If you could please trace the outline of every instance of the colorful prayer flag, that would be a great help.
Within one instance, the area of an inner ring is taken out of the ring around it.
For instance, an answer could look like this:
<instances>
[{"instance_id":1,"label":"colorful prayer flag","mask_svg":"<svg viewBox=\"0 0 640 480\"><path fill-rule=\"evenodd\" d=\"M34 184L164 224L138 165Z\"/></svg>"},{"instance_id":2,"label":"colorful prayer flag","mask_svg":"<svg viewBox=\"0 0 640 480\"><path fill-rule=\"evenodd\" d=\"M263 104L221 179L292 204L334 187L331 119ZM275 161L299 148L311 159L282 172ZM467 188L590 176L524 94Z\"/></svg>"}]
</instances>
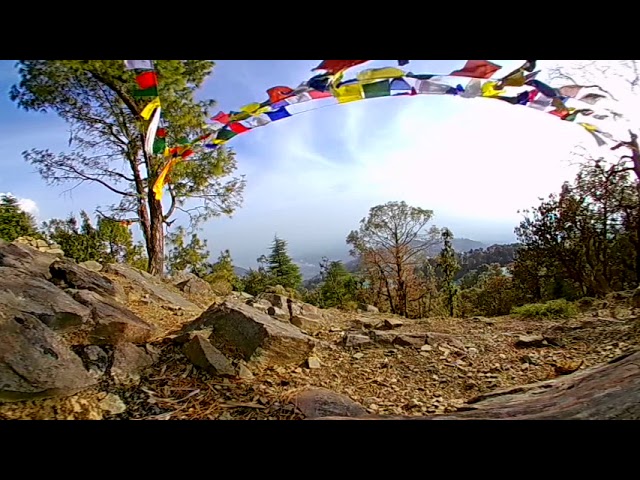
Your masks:
<instances>
[{"instance_id":1,"label":"colorful prayer flag","mask_svg":"<svg viewBox=\"0 0 640 480\"><path fill-rule=\"evenodd\" d=\"M221 111L213 117L211 117L211 120L220 123L224 125L227 125L230 121L230 116L226 113L225 113Z\"/></svg>"},{"instance_id":2,"label":"colorful prayer flag","mask_svg":"<svg viewBox=\"0 0 640 480\"><path fill-rule=\"evenodd\" d=\"M411 61L407 60L397 60L399 66L404 66L406 65Z\"/></svg>"},{"instance_id":3,"label":"colorful prayer flag","mask_svg":"<svg viewBox=\"0 0 640 480\"><path fill-rule=\"evenodd\" d=\"M289 96L293 94L294 90L292 88L284 86L277 86L267 90L268 97L269 95L269 100L272 104L277 103L285 99Z\"/></svg>"},{"instance_id":4,"label":"colorful prayer flag","mask_svg":"<svg viewBox=\"0 0 640 480\"><path fill-rule=\"evenodd\" d=\"M153 155L153 147L157 129L159 125L161 112L161 107L156 108L156 109L147 131L145 143L145 150L149 155Z\"/></svg>"},{"instance_id":5,"label":"colorful prayer flag","mask_svg":"<svg viewBox=\"0 0 640 480\"><path fill-rule=\"evenodd\" d=\"M592 105L593 105L599 101L606 98L606 96L600 94L590 93L578 99L581 101Z\"/></svg>"},{"instance_id":6,"label":"colorful prayer flag","mask_svg":"<svg viewBox=\"0 0 640 480\"><path fill-rule=\"evenodd\" d=\"M443 95L447 93L451 87L450 85L429 80L418 80L415 85L416 91L420 94L426 94Z\"/></svg>"},{"instance_id":7,"label":"colorful prayer flag","mask_svg":"<svg viewBox=\"0 0 640 480\"><path fill-rule=\"evenodd\" d=\"M386 79L401 78L405 75L404 71L400 69L392 67L387 67L383 68L370 69L359 72L356 76L357 80L362 83L374 82L374 81Z\"/></svg>"},{"instance_id":8,"label":"colorful prayer flag","mask_svg":"<svg viewBox=\"0 0 640 480\"><path fill-rule=\"evenodd\" d=\"M373 98L386 96L390 96L390 84L389 80L384 80L373 83L369 83L362 85L362 88L365 98Z\"/></svg>"},{"instance_id":9,"label":"colorful prayer flag","mask_svg":"<svg viewBox=\"0 0 640 480\"><path fill-rule=\"evenodd\" d=\"M158 155L162 153L165 149L167 145L166 138L159 138L156 133L156 137L153 144L153 153L154 155Z\"/></svg>"},{"instance_id":10,"label":"colorful prayer flag","mask_svg":"<svg viewBox=\"0 0 640 480\"><path fill-rule=\"evenodd\" d=\"M163 191L166 177L173 168L175 164L181 160L180 157L174 157L169 160L165 165L159 174L154 184L152 189L155 195L155 200L161 201L163 196Z\"/></svg>"},{"instance_id":11,"label":"colorful prayer flag","mask_svg":"<svg viewBox=\"0 0 640 480\"><path fill-rule=\"evenodd\" d=\"M390 86L390 90L401 90L399 91L407 90L411 90L412 87L408 84L404 78L399 78L391 81Z\"/></svg>"},{"instance_id":12,"label":"colorful prayer flag","mask_svg":"<svg viewBox=\"0 0 640 480\"><path fill-rule=\"evenodd\" d=\"M145 90L137 89L137 88L133 90L133 96L136 98L157 97L158 97L158 94L157 87L153 87Z\"/></svg>"},{"instance_id":13,"label":"colorful prayer flag","mask_svg":"<svg viewBox=\"0 0 640 480\"><path fill-rule=\"evenodd\" d=\"M143 119L148 121L151 117L156 108L160 108L160 99L157 97L149 103L141 112L140 115Z\"/></svg>"},{"instance_id":14,"label":"colorful prayer flag","mask_svg":"<svg viewBox=\"0 0 640 480\"><path fill-rule=\"evenodd\" d=\"M347 103L360 100L364 98L364 94L362 86L363 85L357 84L353 85L346 85L342 87L336 88L333 93L339 103Z\"/></svg>"},{"instance_id":15,"label":"colorful prayer flag","mask_svg":"<svg viewBox=\"0 0 640 480\"><path fill-rule=\"evenodd\" d=\"M153 70L153 65L151 60L124 60L126 70Z\"/></svg>"},{"instance_id":16,"label":"colorful prayer flag","mask_svg":"<svg viewBox=\"0 0 640 480\"><path fill-rule=\"evenodd\" d=\"M234 122L229 124L229 127L231 131L237 134L240 134L249 131L250 129L238 122Z\"/></svg>"},{"instance_id":17,"label":"colorful prayer flag","mask_svg":"<svg viewBox=\"0 0 640 480\"><path fill-rule=\"evenodd\" d=\"M459 76L477 78L482 78L486 79L491 77L496 72L502 68L501 66L485 60L468 60L462 69L451 72L450 76Z\"/></svg>"},{"instance_id":18,"label":"colorful prayer flag","mask_svg":"<svg viewBox=\"0 0 640 480\"><path fill-rule=\"evenodd\" d=\"M144 72L140 74L136 77L136 82L141 90L145 90L156 87L158 86L158 82L157 75L155 71L147 71L149 72Z\"/></svg>"},{"instance_id":19,"label":"colorful prayer flag","mask_svg":"<svg viewBox=\"0 0 640 480\"><path fill-rule=\"evenodd\" d=\"M275 121L283 119L291 116L291 114L287 111L285 107L282 107L272 112L266 112L266 114L269 118L271 121Z\"/></svg>"}]
</instances>

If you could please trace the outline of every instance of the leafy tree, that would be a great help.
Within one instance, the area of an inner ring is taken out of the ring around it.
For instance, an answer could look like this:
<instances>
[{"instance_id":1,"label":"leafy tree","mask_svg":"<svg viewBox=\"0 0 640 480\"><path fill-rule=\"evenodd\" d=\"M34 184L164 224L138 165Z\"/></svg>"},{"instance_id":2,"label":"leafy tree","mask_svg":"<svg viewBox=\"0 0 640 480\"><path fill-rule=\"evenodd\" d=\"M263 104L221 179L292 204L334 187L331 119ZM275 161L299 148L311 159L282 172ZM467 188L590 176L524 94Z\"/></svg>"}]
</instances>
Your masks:
<instances>
[{"instance_id":1,"label":"leafy tree","mask_svg":"<svg viewBox=\"0 0 640 480\"><path fill-rule=\"evenodd\" d=\"M18 199L9 195L2 195L0 198L0 238L10 242L22 236L38 236L35 220L32 215L24 211L20 208Z\"/></svg>"},{"instance_id":2,"label":"leafy tree","mask_svg":"<svg viewBox=\"0 0 640 480\"><path fill-rule=\"evenodd\" d=\"M80 223L72 212L67 219L53 219L43 223L43 229L49 239L60 245L61 249L65 252L65 256L78 262L82 262L91 260L102 261L106 255L106 250L100 237L98 230L94 227L88 214L83 209L80 213Z\"/></svg>"},{"instance_id":3,"label":"leafy tree","mask_svg":"<svg viewBox=\"0 0 640 480\"><path fill-rule=\"evenodd\" d=\"M25 160L33 165L50 186L70 182L73 188L85 183L106 189L120 201L107 207L110 218L117 220L129 220L138 224L141 230L149 260L148 272L161 276L164 271L164 224L170 225L175 212L182 211L189 215L192 226L219 215L230 215L241 203L245 182L243 177L227 178L237 169L234 153L222 147L214 151L197 152L189 161L178 163L170 175L169 191L170 201L168 208L155 198L152 188L166 160L162 155L146 155L143 147L148 122L142 120L140 114L150 99L138 100L133 96L134 72L124 70L123 60L23 60L18 62L19 84L11 87L10 98L27 111L54 112L71 126L70 151L56 154L49 151L34 149L23 153ZM206 60L157 60L154 65L159 78L159 93L162 104L162 115L167 125L167 145L176 145L185 138L194 139L206 133L205 123L214 101L196 101L195 93L212 71L214 62Z\"/></svg>"},{"instance_id":4,"label":"leafy tree","mask_svg":"<svg viewBox=\"0 0 640 480\"><path fill-rule=\"evenodd\" d=\"M102 217L98 219L97 226L98 236L104 245L104 252L102 260L108 263L125 262L128 254L132 256L134 246L132 233L125 222L118 222L108 218Z\"/></svg>"},{"instance_id":5,"label":"leafy tree","mask_svg":"<svg viewBox=\"0 0 640 480\"><path fill-rule=\"evenodd\" d=\"M330 261L324 257L320 265L321 271L322 283L319 289L319 303L322 308L339 307L346 305L349 302L353 302L357 291L357 284L356 280L348 271L342 262L338 261Z\"/></svg>"},{"instance_id":6,"label":"leafy tree","mask_svg":"<svg viewBox=\"0 0 640 480\"><path fill-rule=\"evenodd\" d=\"M457 290L454 282L455 276L460 267L456 258L456 254L452 246L453 234L449 229L445 228L441 234L443 243L443 247L438 257L437 262L443 274L443 290L445 294L446 302L449 314L452 318L454 315L454 303Z\"/></svg>"},{"instance_id":7,"label":"leafy tree","mask_svg":"<svg viewBox=\"0 0 640 480\"><path fill-rule=\"evenodd\" d=\"M205 276L205 280L211 283L219 282L223 282L231 286L233 289L238 290L241 282L235 272L231 255L228 249L222 252L221 252L216 262L212 265L209 273Z\"/></svg>"},{"instance_id":8,"label":"leafy tree","mask_svg":"<svg viewBox=\"0 0 640 480\"><path fill-rule=\"evenodd\" d=\"M210 268L210 266L207 261L209 257L209 251L205 249L208 241L200 239L196 233L191 234L189 243L185 243L185 238L187 234L185 227L178 227L175 232L169 235L168 238L171 248L167 257L167 263L170 275L175 275L184 272L192 273L202 278L206 275Z\"/></svg>"},{"instance_id":9,"label":"leafy tree","mask_svg":"<svg viewBox=\"0 0 640 480\"><path fill-rule=\"evenodd\" d=\"M370 208L368 217L361 220L359 229L349 233L347 243L352 246L351 255L362 257L363 266L369 281L377 296L386 299L391 313L407 316L411 303L420 301L425 294L424 290L418 286L419 270L424 261L426 251L437 243L438 228L434 227L426 230L427 225L433 217L433 211L407 205L406 202L391 202Z\"/></svg>"},{"instance_id":10,"label":"leafy tree","mask_svg":"<svg viewBox=\"0 0 640 480\"><path fill-rule=\"evenodd\" d=\"M292 260L287 251L287 242L279 237L275 236L272 244L271 251L267 258L258 259L266 265L266 271L271 285L280 285L287 289L291 289L296 290L300 288L302 284L302 276L299 268Z\"/></svg>"}]
</instances>

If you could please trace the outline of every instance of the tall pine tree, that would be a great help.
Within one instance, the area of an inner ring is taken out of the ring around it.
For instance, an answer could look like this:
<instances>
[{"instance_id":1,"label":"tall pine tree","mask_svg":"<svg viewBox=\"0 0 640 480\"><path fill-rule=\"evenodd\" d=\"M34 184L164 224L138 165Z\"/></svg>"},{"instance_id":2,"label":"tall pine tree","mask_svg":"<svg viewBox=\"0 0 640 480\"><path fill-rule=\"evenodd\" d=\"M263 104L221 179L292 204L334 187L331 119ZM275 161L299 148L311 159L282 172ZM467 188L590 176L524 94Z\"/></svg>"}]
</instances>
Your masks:
<instances>
[{"instance_id":1,"label":"tall pine tree","mask_svg":"<svg viewBox=\"0 0 640 480\"><path fill-rule=\"evenodd\" d=\"M302 276L298 266L294 264L287 251L287 245L286 241L275 236L271 249L271 253L267 258L267 265L266 270L272 283L288 288L296 290L300 288L302 284Z\"/></svg>"},{"instance_id":2,"label":"tall pine tree","mask_svg":"<svg viewBox=\"0 0 640 480\"><path fill-rule=\"evenodd\" d=\"M438 256L437 262L443 274L443 290L446 297L446 301L450 316L454 317L454 302L457 291L454 283L455 275L459 271L460 267L456 257L455 251L452 244L453 234L449 229L444 228L441 235L444 246Z\"/></svg>"}]
</instances>

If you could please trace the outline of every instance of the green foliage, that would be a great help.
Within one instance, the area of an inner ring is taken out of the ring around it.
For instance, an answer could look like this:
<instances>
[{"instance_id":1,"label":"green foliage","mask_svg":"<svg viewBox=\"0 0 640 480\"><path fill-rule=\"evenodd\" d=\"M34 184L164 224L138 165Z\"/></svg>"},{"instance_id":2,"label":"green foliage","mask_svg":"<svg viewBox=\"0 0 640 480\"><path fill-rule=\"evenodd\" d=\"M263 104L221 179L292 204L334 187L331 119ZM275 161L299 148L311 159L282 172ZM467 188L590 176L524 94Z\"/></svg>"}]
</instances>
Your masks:
<instances>
[{"instance_id":1,"label":"green foliage","mask_svg":"<svg viewBox=\"0 0 640 480\"><path fill-rule=\"evenodd\" d=\"M450 316L454 316L455 300L457 289L454 283L456 273L460 270L460 266L456 258L456 254L452 246L453 234L449 229L445 228L442 232L443 247L437 258L437 264L443 274L443 284L442 288L446 297L446 303Z\"/></svg>"},{"instance_id":2,"label":"green foliage","mask_svg":"<svg viewBox=\"0 0 640 480\"><path fill-rule=\"evenodd\" d=\"M461 316L469 316L473 315L492 316L506 315L510 313L518 301L517 293L514 287L512 278L504 274L501 268L497 263L488 267L487 271L480 275L476 286L468 289L463 289L458 292L458 306Z\"/></svg>"},{"instance_id":3,"label":"green foliage","mask_svg":"<svg viewBox=\"0 0 640 480\"><path fill-rule=\"evenodd\" d=\"M272 244L271 251L268 257L259 259L265 264L265 269L268 276L270 285L280 285L287 289L298 290L302 285L302 276L299 268L292 260L288 254L286 241L275 236Z\"/></svg>"},{"instance_id":4,"label":"green foliage","mask_svg":"<svg viewBox=\"0 0 640 480\"><path fill-rule=\"evenodd\" d=\"M203 278L211 268L207 261L209 257L209 252L206 248L208 242L199 238L197 234L193 233L190 238L189 243L185 243L186 231L184 227L178 227L175 232L169 234L167 239L171 247L166 260L168 269L171 275L175 275L181 273L192 273L199 277Z\"/></svg>"},{"instance_id":5,"label":"green foliage","mask_svg":"<svg viewBox=\"0 0 640 480\"><path fill-rule=\"evenodd\" d=\"M565 319L572 318L578 315L578 309L574 304L564 299L558 299L543 303L527 304L517 307L512 310L512 314L517 317L525 319L554 319L552 318Z\"/></svg>"},{"instance_id":6,"label":"green foliage","mask_svg":"<svg viewBox=\"0 0 640 480\"><path fill-rule=\"evenodd\" d=\"M35 221L32 215L22 210L19 205L19 201L14 197L7 195L3 195L0 199L0 239L11 242L20 237L24 236L39 237Z\"/></svg>"},{"instance_id":7,"label":"green foliage","mask_svg":"<svg viewBox=\"0 0 640 480\"><path fill-rule=\"evenodd\" d=\"M637 181L631 179L623 161L606 166L599 160L590 160L583 164L573 184L565 182L559 195L552 194L536 208L525 211L526 217L515 230L522 246L518 251L514 268L514 278L521 291L532 301L556 298L574 299L584 296L601 297L612 291L623 290L636 285L640 277L640 241L638 235L640 215Z\"/></svg>"},{"instance_id":8,"label":"green foliage","mask_svg":"<svg viewBox=\"0 0 640 480\"><path fill-rule=\"evenodd\" d=\"M427 251L436 244L439 232L436 227L426 228L433 216L433 211L410 206L404 202L390 202L370 208L368 217L361 220L359 229L351 232L346 239L351 248L351 254L361 259L361 273L369 291L367 295L368 301L384 311L403 316L415 315L416 307L424 296L423 279L420 270L425 260Z\"/></svg>"},{"instance_id":9,"label":"green foliage","mask_svg":"<svg viewBox=\"0 0 640 480\"><path fill-rule=\"evenodd\" d=\"M228 249L220 253L218 259L211 267L209 273L204 276L204 279L211 284L227 284L232 290L239 290L241 283L234 270L232 258L229 250Z\"/></svg>"},{"instance_id":10,"label":"green foliage","mask_svg":"<svg viewBox=\"0 0 640 480\"><path fill-rule=\"evenodd\" d=\"M322 283L318 290L318 304L321 308L344 307L351 303L356 303L355 298L357 291L357 284L356 280L347 270L342 262L338 261L330 261L326 258L320 263Z\"/></svg>"},{"instance_id":11,"label":"green foliage","mask_svg":"<svg viewBox=\"0 0 640 480\"><path fill-rule=\"evenodd\" d=\"M23 152L24 157L51 186L64 183L91 184L98 188L104 188L119 198L119 202L107 207L115 220L132 218L140 224L150 262L149 269L154 274L162 273L164 257L163 224L178 211L185 212L193 225L220 215L229 215L241 204L245 181L243 177L228 178L237 169L234 154L226 148L195 153L188 162L181 162L171 173L171 202L168 212L149 192L165 162L162 155L149 156L142 150L148 124L139 114L150 100L134 98L135 72L125 70L123 60L23 60L18 63L19 83L11 88L10 97L19 107L29 111L55 113L69 124L71 132L69 143L70 151L58 153L35 149ZM162 117L168 130L167 143L174 146L183 138L194 139L207 132L206 122L215 103L211 100L198 101L195 94L213 70L214 64L211 60L156 60L155 66L159 79L159 94L162 104Z\"/></svg>"}]
</instances>

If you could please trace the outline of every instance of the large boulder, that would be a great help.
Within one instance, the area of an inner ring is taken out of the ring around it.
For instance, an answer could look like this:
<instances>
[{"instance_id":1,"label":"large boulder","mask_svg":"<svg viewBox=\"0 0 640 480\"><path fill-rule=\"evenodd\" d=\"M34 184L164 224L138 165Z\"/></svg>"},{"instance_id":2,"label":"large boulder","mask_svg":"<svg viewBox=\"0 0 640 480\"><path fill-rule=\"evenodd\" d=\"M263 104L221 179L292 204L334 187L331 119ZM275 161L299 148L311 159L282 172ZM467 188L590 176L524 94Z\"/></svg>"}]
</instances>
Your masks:
<instances>
[{"instance_id":1,"label":"large boulder","mask_svg":"<svg viewBox=\"0 0 640 480\"><path fill-rule=\"evenodd\" d=\"M15 401L58 396L68 396L95 384L96 380L85 370L82 360L69 349L56 334L34 316L4 307L0 307L0 387L0 401Z\"/></svg>"},{"instance_id":2,"label":"large boulder","mask_svg":"<svg viewBox=\"0 0 640 480\"><path fill-rule=\"evenodd\" d=\"M149 295L151 299L160 304L164 304L190 311L199 311L200 309L197 305L187 300L179 294L171 290L159 279L147 273L122 264L109 264L104 267L103 272L125 278L138 289Z\"/></svg>"},{"instance_id":3,"label":"large boulder","mask_svg":"<svg viewBox=\"0 0 640 480\"><path fill-rule=\"evenodd\" d=\"M0 305L8 306L15 310L34 316L51 328L58 331L65 331L79 327L92 317L88 308L80 304L67 294L40 276L30 276L22 270L8 267L0 267Z\"/></svg>"},{"instance_id":4,"label":"large boulder","mask_svg":"<svg viewBox=\"0 0 640 480\"><path fill-rule=\"evenodd\" d=\"M50 267L50 271L53 281L57 283L61 286L81 290L89 290L98 294L112 297L122 302L126 300L124 289L106 277L79 265L67 259L61 259L53 262Z\"/></svg>"},{"instance_id":5,"label":"large boulder","mask_svg":"<svg viewBox=\"0 0 640 480\"><path fill-rule=\"evenodd\" d=\"M155 333L155 328L119 303L107 297L103 297L96 293L88 290L69 290L75 300L82 304L90 310L92 319L74 339L74 343L83 344L114 344L122 342L143 343L151 339Z\"/></svg>"},{"instance_id":6,"label":"large boulder","mask_svg":"<svg viewBox=\"0 0 640 480\"><path fill-rule=\"evenodd\" d=\"M24 244L14 242L10 243L3 242L0 246L0 267L9 267L18 269L29 275L47 279L51 278L49 267L58 257L53 254L45 253L41 252L36 249Z\"/></svg>"},{"instance_id":7,"label":"large boulder","mask_svg":"<svg viewBox=\"0 0 640 480\"><path fill-rule=\"evenodd\" d=\"M122 342L114 346L113 353L113 359L110 373L116 383L126 385L137 384L140 380L140 376L146 368L150 367L154 362L152 357L140 347L128 342Z\"/></svg>"},{"instance_id":8,"label":"large boulder","mask_svg":"<svg viewBox=\"0 0 640 480\"><path fill-rule=\"evenodd\" d=\"M230 301L226 301L219 305L213 305L197 319L183 328L185 332L200 330L210 330L212 333L209 340L224 353L238 354L245 359L253 362L279 365L300 364L305 361L314 346L314 342L312 338L300 332L298 328L288 323L281 322L247 305Z\"/></svg>"},{"instance_id":9,"label":"large boulder","mask_svg":"<svg viewBox=\"0 0 640 480\"><path fill-rule=\"evenodd\" d=\"M176 286L179 290L192 295L202 296L211 295L213 291L210 284L204 280L194 275L192 278L189 278L178 283Z\"/></svg>"},{"instance_id":10,"label":"large boulder","mask_svg":"<svg viewBox=\"0 0 640 480\"><path fill-rule=\"evenodd\" d=\"M306 419L313 419L325 417L359 417L367 414L366 408L345 396L324 388L310 387L294 393L288 400L290 402L304 414Z\"/></svg>"},{"instance_id":11,"label":"large boulder","mask_svg":"<svg viewBox=\"0 0 640 480\"><path fill-rule=\"evenodd\" d=\"M203 369L213 375L217 375L229 377L236 377L236 372L229 360L202 335L197 334L192 337L190 341L184 345L183 350L187 358L195 365Z\"/></svg>"}]
</instances>

